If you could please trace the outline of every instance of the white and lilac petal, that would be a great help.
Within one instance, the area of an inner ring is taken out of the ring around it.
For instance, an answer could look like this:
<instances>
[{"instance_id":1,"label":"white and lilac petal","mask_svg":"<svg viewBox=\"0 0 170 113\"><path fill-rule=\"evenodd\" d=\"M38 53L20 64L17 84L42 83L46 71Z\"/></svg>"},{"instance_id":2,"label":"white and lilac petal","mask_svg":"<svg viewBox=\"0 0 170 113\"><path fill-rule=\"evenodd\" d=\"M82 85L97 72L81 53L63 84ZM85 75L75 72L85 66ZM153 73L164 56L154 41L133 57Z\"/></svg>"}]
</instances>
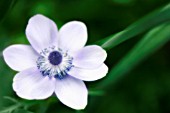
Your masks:
<instances>
[{"instance_id":1,"label":"white and lilac petal","mask_svg":"<svg viewBox=\"0 0 170 113\"><path fill-rule=\"evenodd\" d=\"M86 69L75 67L72 68L68 73L69 75L74 77L78 79L80 79L84 81L94 81L102 78L105 77L108 72L108 67L104 64L101 65L101 66L95 69Z\"/></svg>"},{"instance_id":2,"label":"white and lilac petal","mask_svg":"<svg viewBox=\"0 0 170 113\"><path fill-rule=\"evenodd\" d=\"M81 49L73 55L74 60L73 61L73 65L77 67L91 69L93 69L98 67L106 60L107 54L105 50L99 46L95 45L90 45L92 46L87 46Z\"/></svg>"},{"instance_id":3,"label":"white and lilac petal","mask_svg":"<svg viewBox=\"0 0 170 113\"><path fill-rule=\"evenodd\" d=\"M88 92L86 87L83 81L80 80L72 77L68 75L68 76L61 80L57 79L56 83L56 87L55 92L60 101L64 104L74 109L81 110L79 109L83 109L85 108L87 104L87 100Z\"/></svg>"},{"instance_id":4,"label":"white and lilac petal","mask_svg":"<svg viewBox=\"0 0 170 113\"><path fill-rule=\"evenodd\" d=\"M13 45L8 47L3 51L3 55L4 59L8 66L14 70L19 71L21 71L31 67L35 67L36 65L36 61L38 57L38 53L35 51L34 50L31 46L27 45Z\"/></svg>"},{"instance_id":5,"label":"white and lilac petal","mask_svg":"<svg viewBox=\"0 0 170 113\"><path fill-rule=\"evenodd\" d=\"M29 69L19 72L21 73L16 74L16 75L13 80L13 88L17 95L22 98L30 100L33 99L45 99L52 95L55 89L55 79L52 79L47 76L46 77L41 74L37 68L29 68Z\"/></svg>"},{"instance_id":6,"label":"white and lilac petal","mask_svg":"<svg viewBox=\"0 0 170 113\"><path fill-rule=\"evenodd\" d=\"M75 51L81 49L86 44L87 40L87 29L85 24L81 22L77 21L71 21L73 22L69 22L62 26L62 27L59 31L59 48L66 51Z\"/></svg>"},{"instance_id":7,"label":"white and lilac petal","mask_svg":"<svg viewBox=\"0 0 170 113\"><path fill-rule=\"evenodd\" d=\"M58 32L56 24L51 20L48 18L42 15L38 14L34 16L29 20L26 30L26 35L29 41L33 47L37 52L41 52L44 49L49 47L50 46L56 46L58 45L57 38Z\"/></svg>"}]
</instances>

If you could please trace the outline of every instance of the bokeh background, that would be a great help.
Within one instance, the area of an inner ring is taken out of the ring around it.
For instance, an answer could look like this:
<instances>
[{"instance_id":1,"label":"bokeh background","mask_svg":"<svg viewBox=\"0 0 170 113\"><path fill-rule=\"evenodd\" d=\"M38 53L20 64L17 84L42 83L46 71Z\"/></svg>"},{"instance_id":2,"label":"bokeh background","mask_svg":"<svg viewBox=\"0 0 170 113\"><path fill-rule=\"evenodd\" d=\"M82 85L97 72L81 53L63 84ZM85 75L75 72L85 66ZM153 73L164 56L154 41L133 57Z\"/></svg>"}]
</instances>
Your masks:
<instances>
[{"instance_id":1,"label":"bokeh background","mask_svg":"<svg viewBox=\"0 0 170 113\"><path fill-rule=\"evenodd\" d=\"M169 3L169 0L0 0L0 52L9 45L16 44L28 44L25 34L25 28L30 17L38 13L43 14L55 21L59 28L65 23L69 21L76 20L83 21L87 25L88 31L88 44L93 44L102 39L120 31L121 31L134 22L145 16L147 14ZM106 88L98 89L104 94L96 94L92 91L91 95L89 95L89 101L85 110L81 111L75 111L58 102L57 98L53 97L49 100L38 101L37 104L31 106L27 109L32 113L96 113L170 113L170 42L167 43L161 48L138 65L125 76ZM17 72L10 69L5 63L1 52L0 61L0 111L5 108L9 109L14 103L10 100L15 99L19 101L23 101L27 103L31 101L23 100L16 96L12 88L12 79ZM110 69L116 65L142 37L145 34L143 33L134 38L122 43L108 51L108 56L106 63ZM85 82L89 89L94 89L100 85L100 84L104 79L94 82ZM25 108L21 107L13 111L15 113L26 113ZM10 98L12 99L5 99Z\"/></svg>"}]
</instances>

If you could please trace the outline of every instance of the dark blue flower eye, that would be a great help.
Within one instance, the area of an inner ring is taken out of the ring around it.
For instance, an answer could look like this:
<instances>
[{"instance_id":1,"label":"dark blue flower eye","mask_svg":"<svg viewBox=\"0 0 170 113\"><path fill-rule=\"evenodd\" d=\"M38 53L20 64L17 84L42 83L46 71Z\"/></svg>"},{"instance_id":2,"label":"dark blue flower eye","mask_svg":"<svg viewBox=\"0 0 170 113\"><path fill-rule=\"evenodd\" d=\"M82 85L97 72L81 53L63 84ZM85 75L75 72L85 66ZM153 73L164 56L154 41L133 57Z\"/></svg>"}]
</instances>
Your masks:
<instances>
[{"instance_id":1,"label":"dark blue flower eye","mask_svg":"<svg viewBox=\"0 0 170 113\"><path fill-rule=\"evenodd\" d=\"M52 51L48 57L48 59L52 65L56 65L60 64L62 60L62 56L60 52L57 51L53 51L53 53Z\"/></svg>"}]
</instances>

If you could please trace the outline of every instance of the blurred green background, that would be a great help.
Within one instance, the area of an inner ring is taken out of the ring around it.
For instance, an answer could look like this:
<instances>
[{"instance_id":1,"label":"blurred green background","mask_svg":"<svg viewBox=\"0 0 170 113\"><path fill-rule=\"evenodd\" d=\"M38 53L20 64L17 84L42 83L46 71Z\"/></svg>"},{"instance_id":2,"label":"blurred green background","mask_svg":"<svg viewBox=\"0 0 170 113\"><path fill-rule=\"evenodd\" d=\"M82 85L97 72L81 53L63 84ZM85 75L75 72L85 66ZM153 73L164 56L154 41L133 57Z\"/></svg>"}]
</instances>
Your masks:
<instances>
[{"instance_id":1,"label":"blurred green background","mask_svg":"<svg viewBox=\"0 0 170 113\"><path fill-rule=\"evenodd\" d=\"M0 0L0 51L1 51L8 46L14 44L28 44L25 34L25 28L30 17L38 13L43 14L55 21L59 28L68 21L77 20L83 21L87 25L88 31L88 44L93 44L102 39L123 30L128 26L138 20L139 20L147 14L169 3L169 0ZM29 111L35 113L170 113L170 42L165 44L157 51L146 59L123 77L107 87L103 88L98 87L107 77L101 80L94 82L85 82L89 89L96 89L100 91L104 91L104 95L95 95L93 91L89 96L89 101L85 110L81 111L76 111L69 108L58 102L57 98L53 97L46 100L40 101L28 108ZM12 80L16 72L13 71L7 66L3 60L2 54L0 54L0 111L5 108L10 109L13 107L14 103L9 99L3 97L10 97L19 101L23 101L29 103L30 101L23 100L16 96L12 88ZM125 56L144 35L147 32L143 32L131 39L107 51L108 55L106 62L110 70ZM22 105L20 108L13 111L15 113L26 113ZM131 66L130 62L128 66Z\"/></svg>"}]
</instances>

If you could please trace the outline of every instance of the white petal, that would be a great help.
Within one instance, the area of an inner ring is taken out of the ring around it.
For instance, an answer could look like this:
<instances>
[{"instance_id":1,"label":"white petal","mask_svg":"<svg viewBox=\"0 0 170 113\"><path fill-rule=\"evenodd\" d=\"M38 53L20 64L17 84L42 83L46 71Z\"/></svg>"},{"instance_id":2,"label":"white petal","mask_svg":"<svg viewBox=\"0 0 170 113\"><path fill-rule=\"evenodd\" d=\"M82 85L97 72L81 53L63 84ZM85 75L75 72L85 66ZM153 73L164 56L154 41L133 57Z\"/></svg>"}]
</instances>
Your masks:
<instances>
[{"instance_id":1,"label":"white petal","mask_svg":"<svg viewBox=\"0 0 170 113\"><path fill-rule=\"evenodd\" d=\"M32 99L45 99L52 95L55 89L55 80L51 79L50 78L46 76L47 77L42 76L42 75L37 68L30 68L28 69L23 71L19 73L14 77L13 82L13 88L17 95L22 98L31 100Z\"/></svg>"},{"instance_id":2,"label":"white petal","mask_svg":"<svg viewBox=\"0 0 170 113\"><path fill-rule=\"evenodd\" d=\"M19 71L21 71L31 67L35 67L36 65L36 61L38 57L38 55L31 46L25 45L14 45L7 47L3 52L4 59L5 61L8 65L8 66L14 70Z\"/></svg>"},{"instance_id":3,"label":"white petal","mask_svg":"<svg viewBox=\"0 0 170 113\"><path fill-rule=\"evenodd\" d=\"M78 50L83 47L84 47L85 43L86 45L87 39L87 29L84 23L76 21L74 21L66 23L60 30L59 33L59 48L61 48L63 50L73 51Z\"/></svg>"},{"instance_id":4,"label":"white petal","mask_svg":"<svg viewBox=\"0 0 170 113\"><path fill-rule=\"evenodd\" d=\"M88 94L87 89L83 81L77 79L70 76L67 76L67 77L61 80L59 80L57 79L55 92L60 101L64 104L74 109L80 110L78 109L84 109L86 107L87 103L87 98Z\"/></svg>"},{"instance_id":5,"label":"white petal","mask_svg":"<svg viewBox=\"0 0 170 113\"><path fill-rule=\"evenodd\" d=\"M48 18L42 15L39 14L34 16L29 20L26 30L26 34L29 41L33 47L37 52L41 52L44 49L50 46L57 46L57 35L58 33L56 24L51 20Z\"/></svg>"},{"instance_id":6,"label":"white petal","mask_svg":"<svg viewBox=\"0 0 170 113\"><path fill-rule=\"evenodd\" d=\"M93 69L100 66L105 60L107 56L107 54L105 50L99 46L95 45L91 45L93 46L87 46L81 49L77 52L76 53L73 57L74 58L73 63L74 66L82 68Z\"/></svg>"},{"instance_id":7,"label":"white petal","mask_svg":"<svg viewBox=\"0 0 170 113\"><path fill-rule=\"evenodd\" d=\"M108 71L108 67L104 64L101 65L101 66L95 69L85 69L73 67L68 73L70 75L76 78L86 81L94 81L102 78L105 77Z\"/></svg>"}]
</instances>

